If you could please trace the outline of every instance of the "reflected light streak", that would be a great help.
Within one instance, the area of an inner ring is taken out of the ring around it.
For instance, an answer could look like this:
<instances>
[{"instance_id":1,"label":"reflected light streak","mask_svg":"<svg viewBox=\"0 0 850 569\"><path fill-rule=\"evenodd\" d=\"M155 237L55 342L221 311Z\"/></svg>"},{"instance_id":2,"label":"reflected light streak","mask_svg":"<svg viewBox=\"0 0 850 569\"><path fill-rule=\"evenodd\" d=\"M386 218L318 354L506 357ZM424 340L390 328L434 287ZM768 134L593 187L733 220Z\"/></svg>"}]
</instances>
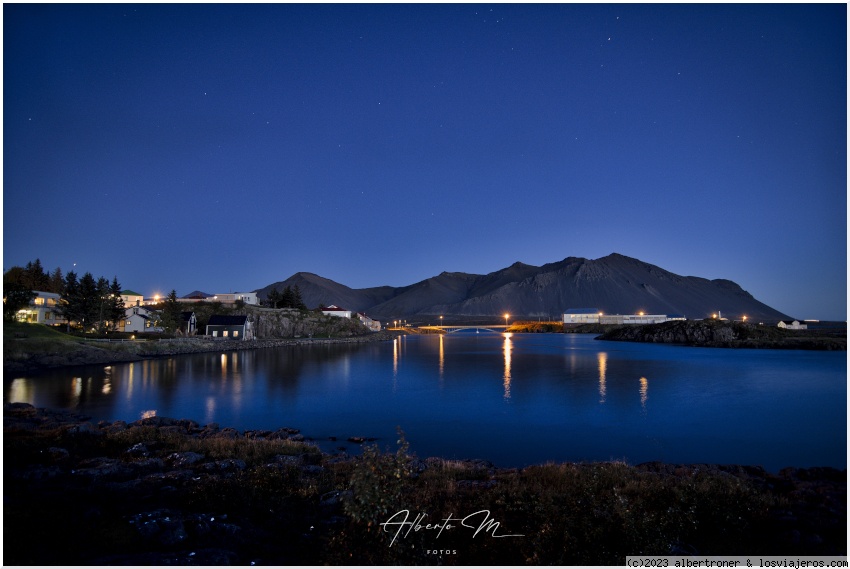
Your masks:
<instances>
[{"instance_id":1,"label":"reflected light streak","mask_svg":"<svg viewBox=\"0 0 850 569\"><path fill-rule=\"evenodd\" d=\"M444 335L440 333L439 338L439 348L438 352L439 356L439 376L440 384L442 384L444 377L445 352L444 349Z\"/></svg>"},{"instance_id":2,"label":"reflected light streak","mask_svg":"<svg viewBox=\"0 0 850 569\"><path fill-rule=\"evenodd\" d=\"M126 392L126 397L128 401L132 400L134 383L134 372L136 367L136 363L130 363L128 371L128 378Z\"/></svg>"},{"instance_id":3,"label":"reflected light streak","mask_svg":"<svg viewBox=\"0 0 850 569\"><path fill-rule=\"evenodd\" d=\"M598 355L599 388L600 399L600 403L605 403L607 391L606 381L607 365L607 353L601 352Z\"/></svg>"},{"instance_id":4,"label":"reflected light streak","mask_svg":"<svg viewBox=\"0 0 850 569\"><path fill-rule=\"evenodd\" d=\"M221 356L221 374L222 380L226 381L227 377L227 371L228 359L227 354L222 353Z\"/></svg>"},{"instance_id":5,"label":"reflected light streak","mask_svg":"<svg viewBox=\"0 0 850 569\"><path fill-rule=\"evenodd\" d=\"M82 377L74 377L71 384L72 396L72 400L76 406L79 402L82 389Z\"/></svg>"},{"instance_id":6,"label":"reflected light streak","mask_svg":"<svg viewBox=\"0 0 850 569\"><path fill-rule=\"evenodd\" d=\"M10 402L23 402L32 404L33 400L31 397L31 391L28 387L27 380L19 378L13 380L11 383L9 392Z\"/></svg>"},{"instance_id":7,"label":"reflected light streak","mask_svg":"<svg viewBox=\"0 0 850 569\"><path fill-rule=\"evenodd\" d=\"M641 405L644 411L646 411L646 402L648 398L648 381L646 377L641 377L639 381L640 383L640 397Z\"/></svg>"},{"instance_id":8,"label":"reflected light streak","mask_svg":"<svg viewBox=\"0 0 850 569\"><path fill-rule=\"evenodd\" d=\"M512 334L506 332L505 337L503 350L504 352L504 378L503 382L504 392L503 398L508 402L511 398L511 361L512 343L511 339Z\"/></svg>"},{"instance_id":9,"label":"reflected light streak","mask_svg":"<svg viewBox=\"0 0 850 569\"><path fill-rule=\"evenodd\" d=\"M205 422L208 424L214 422L216 403L216 399L212 396L208 396L206 400L205 409Z\"/></svg>"}]
</instances>

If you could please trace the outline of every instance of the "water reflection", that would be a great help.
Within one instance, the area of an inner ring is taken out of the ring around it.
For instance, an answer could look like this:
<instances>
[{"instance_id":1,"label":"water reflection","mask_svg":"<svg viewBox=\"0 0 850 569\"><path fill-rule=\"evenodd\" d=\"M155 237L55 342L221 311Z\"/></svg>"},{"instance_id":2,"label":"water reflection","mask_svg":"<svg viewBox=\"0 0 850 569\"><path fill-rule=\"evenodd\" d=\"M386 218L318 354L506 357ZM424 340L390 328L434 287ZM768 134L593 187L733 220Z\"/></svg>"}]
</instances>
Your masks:
<instances>
[{"instance_id":1,"label":"water reflection","mask_svg":"<svg viewBox=\"0 0 850 569\"><path fill-rule=\"evenodd\" d=\"M760 463L774 469L795 465L846 467L846 354L682 349L658 345L606 344L577 335L497 334L453 334L449 336L409 336L375 344L301 347L193 355L108 366L88 366L47 372L36 377L10 377L4 382L5 400L78 411L99 420L136 420L143 415L185 418L244 429L296 427L318 440L373 435L391 446L398 424L407 432L419 456L478 457L510 466L550 460L604 460L617 455L638 463L651 460ZM811 418L791 425L781 418L797 413ZM653 406L648 405L649 377L653 377Z\"/></svg>"},{"instance_id":2,"label":"water reflection","mask_svg":"<svg viewBox=\"0 0 850 569\"><path fill-rule=\"evenodd\" d=\"M600 398L599 403L605 403L607 392L606 380L607 366L607 361L608 357L606 352L599 352L597 356L599 379L599 394Z\"/></svg>"},{"instance_id":3,"label":"water reflection","mask_svg":"<svg viewBox=\"0 0 850 569\"><path fill-rule=\"evenodd\" d=\"M503 397L505 401L509 401L511 397L511 361L512 343L511 339L512 333L504 333L504 340L503 348L504 358L504 366L503 383L504 393Z\"/></svg>"}]
</instances>

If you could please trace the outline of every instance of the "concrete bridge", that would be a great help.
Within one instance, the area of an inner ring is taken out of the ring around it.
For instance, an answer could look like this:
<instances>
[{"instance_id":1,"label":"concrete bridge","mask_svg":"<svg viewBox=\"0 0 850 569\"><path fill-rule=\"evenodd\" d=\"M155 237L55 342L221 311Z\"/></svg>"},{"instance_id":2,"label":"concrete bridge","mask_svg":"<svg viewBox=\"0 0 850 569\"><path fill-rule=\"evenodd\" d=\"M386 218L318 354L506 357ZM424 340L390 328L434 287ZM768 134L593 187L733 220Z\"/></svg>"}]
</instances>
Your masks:
<instances>
[{"instance_id":1,"label":"concrete bridge","mask_svg":"<svg viewBox=\"0 0 850 569\"><path fill-rule=\"evenodd\" d=\"M505 331L509 326L502 324L498 324L496 325L451 325L419 326L415 328L422 333L444 333L449 334L465 330L488 331L498 333Z\"/></svg>"}]
</instances>

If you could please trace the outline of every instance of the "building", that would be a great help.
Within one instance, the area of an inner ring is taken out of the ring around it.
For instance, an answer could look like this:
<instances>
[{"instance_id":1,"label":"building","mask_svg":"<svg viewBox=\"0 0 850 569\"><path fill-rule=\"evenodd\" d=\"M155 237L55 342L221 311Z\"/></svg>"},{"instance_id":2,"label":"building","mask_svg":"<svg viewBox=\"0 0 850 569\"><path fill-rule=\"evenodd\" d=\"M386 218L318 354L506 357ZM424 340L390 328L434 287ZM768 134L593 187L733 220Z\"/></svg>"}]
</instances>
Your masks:
<instances>
[{"instance_id":1,"label":"building","mask_svg":"<svg viewBox=\"0 0 850 569\"><path fill-rule=\"evenodd\" d=\"M359 320L368 328L373 331L381 331L381 325L379 321L374 320L366 315L362 313L357 313Z\"/></svg>"},{"instance_id":2,"label":"building","mask_svg":"<svg viewBox=\"0 0 850 569\"><path fill-rule=\"evenodd\" d=\"M160 312L147 306L142 305L125 307L125 316L118 329L123 332L134 333L141 333L162 332L163 328L159 326L160 318Z\"/></svg>"},{"instance_id":3,"label":"building","mask_svg":"<svg viewBox=\"0 0 850 569\"><path fill-rule=\"evenodd\" d=\"M595 324L650 324L661 323L673 320L685 320L684 316L678 315L672 316L657 314L652 315L643 313L622 315L616 315L606 314L602 311L596 308L570 308L564 314L564 325Z\"/></svg>"},{"instance_id":4,"label":"building","mask_svg":"<svg viewBox=\"0 0 850 569\"><path fill-rule=\"evenodd\" d=\"M789 321L781 321L777 324L779 328L794 330L805 330L808 328L807 324L803 324L797 320Z\"/></svg>"},{"instance_id":5,"label":"building","mask_svg":"<svg viewBox=\"0 0 850 569\"><path fill-rule=\"evenodd\" d=\"M564 324L584 324L599 323L600 316L602 316L602 312L597 308L569 308L564 314Z\"/></svg>"},{"instance_id":6,"label":"building","mask_svg":"<svg viewBox=\"0 0 850 569\"><path fill-rule=\"evenodd\" d=\"M143 295L131 290L124 290L119 293L122 299L125 307L140 306L145 303Z\"/></svg>"},{"instance_id":7,"label":"building","mask_svg":"<svg viewBox=\"0 0 850 569\"><path fill-rule=\"evenodd\" d=\"M222 304L235 304L238 300L250 305L259 305L259 300L256 292L242 292L240 293L223 293L206 296L196 295L182 298L178 301L182 303L203 302L218 302Z\"/></svg>"},{"instance_id":8,"label":"building","mask_svg":"<svg viewBox=\"0 0 850 569\"><path fill-rule=\"evenodd\" d=\"M246 315L212 315L206 328L206 335L215 338L219 338L241 340L250 340L254 338L252 323Z\"/></svg>"},{"instance_id":9,"label":"building","mask_svg":"<svg viewBox=\"0 0 850 569\"><path fill-rule=\"evenodd\" d=\"M344 318L351 318L353 314L351 310L347 310L334 304L327 306L321 306L320 309L323 314L333 316Z\"/></svg>"},{"instance_id":10,"label":"building","mask_svg":"<svg viewBox=\"0 0 850 569\"><path fill-rule=\"evenodd\" d=\"M59 311L61 298L59 294L45 291L32 291L36 296L30 301L29 306L18 311L16 315L17 320L23 322L44 324L48 325L63 324L67 322Z\"/></svg>"}]
</instances>

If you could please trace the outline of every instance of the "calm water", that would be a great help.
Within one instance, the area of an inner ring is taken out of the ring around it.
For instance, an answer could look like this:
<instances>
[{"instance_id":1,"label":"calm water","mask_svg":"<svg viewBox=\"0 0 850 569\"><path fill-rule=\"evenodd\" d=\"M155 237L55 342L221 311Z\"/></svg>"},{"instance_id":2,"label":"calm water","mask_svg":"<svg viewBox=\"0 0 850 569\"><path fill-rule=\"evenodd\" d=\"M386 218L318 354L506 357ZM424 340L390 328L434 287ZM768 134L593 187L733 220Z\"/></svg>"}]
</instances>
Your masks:
<instances>
[{"instance_id":1,"label":"calm water","mask_svg":"<svg viewBox=\"0 0 850 569\"><path fill-rule=\"evenodd\" d=\"M732 350L596 341L590 335L457 333L446 336L408 336L384 343L300 347L186 356L120 365L78 368L32 377L4 377L4 401L25 401L37 406L75 409L96 419L133 421L148 413L246 429L298 428L319 442L338 436L339 443L322 442L327 451L344 444L348 436L376 437L380 446L395 449L395 426L400 425L419 457L482 458L503 466L520 466L538 462L622 459L634 464L649 461L759 464L773 471L789 465L846 467L846 429L847 353L773 350Z\"/></svg>"}]
</instances>

